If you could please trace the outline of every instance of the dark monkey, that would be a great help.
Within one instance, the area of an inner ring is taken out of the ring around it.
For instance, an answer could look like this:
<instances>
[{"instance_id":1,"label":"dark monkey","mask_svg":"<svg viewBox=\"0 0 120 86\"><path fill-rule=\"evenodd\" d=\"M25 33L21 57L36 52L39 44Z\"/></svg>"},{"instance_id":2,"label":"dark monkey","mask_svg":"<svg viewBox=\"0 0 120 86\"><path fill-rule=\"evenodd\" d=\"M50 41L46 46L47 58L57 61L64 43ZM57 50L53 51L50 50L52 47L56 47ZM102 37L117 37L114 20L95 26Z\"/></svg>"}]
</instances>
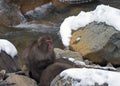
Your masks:
<instances>
[{"instance_id":1,"label":"dark monkey","mask_svg":"<svg viewBox=\"0 0 120 86\"><path fill-rule=\"evenodd\" d=\"M76 65L76 64L72 62L67 59L61 58L59 58L55 60L54 64L49 65L42 73L41 75L40 82L39 86L50 86L51 81L59 74L64 70L66 69L73 68L82 68L82 66L78 65Z\"/></svg>"},{"instance_id":2,"label":"dark monkey","mask_svg":"<svg viewBox=\"0 0 120 86\"><path fill-rule=\"evenodd\" d=\"M55 57L55 55L53 49L53 45L52 41L53 42L51 37L49 36L44 36L40 37L37 41L36 39L29 47L24 50L23 54L23 58L25 62L26 67L29 72L30 76L38 82L39 82L41 75L42 71L49 65L53 63L54 63Z\"/></svg>"}]
</instances>

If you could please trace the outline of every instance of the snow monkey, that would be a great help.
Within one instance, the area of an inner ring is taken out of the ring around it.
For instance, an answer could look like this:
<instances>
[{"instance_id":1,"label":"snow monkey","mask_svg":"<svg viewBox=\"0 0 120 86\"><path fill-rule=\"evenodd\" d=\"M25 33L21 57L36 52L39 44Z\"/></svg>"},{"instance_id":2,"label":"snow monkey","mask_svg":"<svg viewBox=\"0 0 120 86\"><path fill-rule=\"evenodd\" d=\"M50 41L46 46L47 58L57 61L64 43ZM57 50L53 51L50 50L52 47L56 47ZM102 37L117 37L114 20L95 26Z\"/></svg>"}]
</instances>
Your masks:
<instances>
[{"instance_id":1,"label":"snow monkey","mask_svg":"<svg viewBox=\"0 0 120 86\"><path fill-rule=\"evenodd\" d=\"M39 82L41 75L42 71L49 65L53 63L54 63L55 57L54 51L53 48L53 42L51 37L49 36L42 36L40 37L36 40L27 48L23 51L22 57L25 63L25 65L28 71L29 71L30 77L34 79L38 82Z\"/></svg>"}]
</instances>

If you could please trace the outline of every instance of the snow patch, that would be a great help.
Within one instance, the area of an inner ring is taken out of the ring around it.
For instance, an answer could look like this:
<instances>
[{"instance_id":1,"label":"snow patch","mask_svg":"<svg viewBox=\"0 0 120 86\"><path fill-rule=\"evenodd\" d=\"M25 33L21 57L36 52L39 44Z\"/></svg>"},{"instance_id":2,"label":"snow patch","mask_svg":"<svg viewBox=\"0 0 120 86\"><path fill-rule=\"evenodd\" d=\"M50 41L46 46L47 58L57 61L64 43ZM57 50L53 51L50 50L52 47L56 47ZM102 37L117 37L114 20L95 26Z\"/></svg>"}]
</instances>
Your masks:
<instances>
[{"instance_id":1,"label":"snow patch","mask_svg":"<svg viewBox=\"0 0 120 86\"><path fill-rule=\"evenodd\" d=\"M110 86L120 86L120 73L118 72L109 71L94 69L80 68L73 68L65 70L59 74L61 75L59 76L64 77L65 80L67 77L71 77L73 81L72 82L72 86L95 86L95 83L98 83L98 85L103 85L105 83L109 84L107 85ZM76 81L79 80L78 82Z\"/></svg>"},{"instance_id":2,"label":"snow patch","mask_svg":"<svg viewBox=\"0 0 120 86\"><path fill-rule=\"evenodd\" d=\"M71 16L65 19L61 25L60 28L60 33L62 40L62 41L64 45L64 46L68 47L69 45L71 36L72 30L76 30L82 27L84 27L92 22L94 22L94 21L98 23L102 22L107 24L108 25L113 26L116 30L120 31L120 23L119 25L120 19L120 10L106 5L98 5L94 11L86 12L82 11L76 16Z\"/></svg>"},{"instance_id":3,"label":"snow patch","mask_svg":"<svg viewBox=\"0 0 120 86\"><path fill-rule=\"evenodd\" d=\"M76 60L73 58L68 58L69 61L74 62Z\"/></svg>"},{"instance_id":4,"label":"snow patch","mask_svg":"<svg viewBox=\"0 0 120 86\"><path fill-rule=\"evenodd\" d=\"M0 39L0 52L3 51L4 51L13 58L17 55L17 50L13 44L7 40L3 39Z\"/></svg>"},{"instance_id":5,"label":"snow patch","mask_svg":"<svg viewBox=\"0 0 120 86\"><path fill-rule=\"evenodd\" d=\"M77 60L73 62L76 64L82 66L88 66L84 63L86 62L84 62Z\"/></svg>"},{"instance_id":6,"label":"snow patch","mask_svg":"<svg viewBox=\"0 0 120 86\"><path fill-rule=\"evenodd\" d=\"M77 38L76 39L77 42L80 41L81 38L79 37Z\"/></svg>"}]
</instances>

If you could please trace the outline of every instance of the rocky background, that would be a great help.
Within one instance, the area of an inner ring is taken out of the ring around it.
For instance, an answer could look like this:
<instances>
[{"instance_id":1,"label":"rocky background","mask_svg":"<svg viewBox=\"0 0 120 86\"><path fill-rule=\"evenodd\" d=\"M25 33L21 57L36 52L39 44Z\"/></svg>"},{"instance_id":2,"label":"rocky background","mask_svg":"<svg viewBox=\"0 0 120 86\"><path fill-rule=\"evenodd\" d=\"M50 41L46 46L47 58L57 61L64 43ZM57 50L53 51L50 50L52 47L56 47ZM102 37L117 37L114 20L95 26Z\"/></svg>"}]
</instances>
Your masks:
<instances>
[{"instance_id":1,"label":"rocky background","mask_svg":"<svg viewBox=\"0 0 120 86\"><path fill-rule=\"evenodd\" d=\"M98 65L102 67L106 67L107 66L116 68L119 73L120 69L120 41L120 35L119 31L117 31L112 27L105 24L104 23L98 24L94 22L87 26L78 30L73 32L70 44L70 50L64 50L64 46L62 44L59 36L58 35L59 27L63 20L67 17L71 15L76 15L82 10L88 11L92 10L99 4L108 4L115 7L120 8L120 1L118 0L99 0L99 2L82 4L78 5L71 5L67 3L61 3L57 0L1 0L0 3L0 38L4 38L10 40L17 48L19 53L18 54L18 59L19 64L15 65L14 61L7 55L3 51L0 55L0 61L6 60L6 62L7 62L11 61L11 65L7 66L6 66L4 62L0 62L0 67L1 71L3 69L7 70L7 73L6 73L2 71L0 73L1 85L0 86L4 86L1 84L6 84L8 86L12 86L10 85L17 86L37 86L37 82L32 79L26 76L15 74L17 73L11 73L12 72L17 68L21 67L21 59L20 59L22 51L29 45L29 43L36 39L41 35L44 35L49 34L53 36L54 42L55 47L60 47L54 49L56 54L56 58L62 57L73 58L76 60L84 62L85 64L94 66ZM56 25L54 30L56 31L55 34L47 33L50 31L43 33L39 31L26 30L25 28L14 28L13 26L17 25L24 21L26 21L26 22L34 20L38 18L38 16L33 18L33 17L29 19L26 16L26 12L30 11L28 10L34 10L36 6L37 7L52 1L54 8L51 10L56 12L51 12L49 13L54 13L46 16L37 22L38 23L47 25L51 25L52 24L48 22L51 22ZM4 75L9 73L9 77L3 81L2 80ZM11 69L12 66L13 68L13 64L15 69ZM65 83L63 79L62 84ZM80 40L76 39L80 37ZM41 23L41 20L45 20L43 21ZM55 86L59 86L61 85L57 85ZM15 85L13 84L16 83Z\"/></svg>"}]
</instances>

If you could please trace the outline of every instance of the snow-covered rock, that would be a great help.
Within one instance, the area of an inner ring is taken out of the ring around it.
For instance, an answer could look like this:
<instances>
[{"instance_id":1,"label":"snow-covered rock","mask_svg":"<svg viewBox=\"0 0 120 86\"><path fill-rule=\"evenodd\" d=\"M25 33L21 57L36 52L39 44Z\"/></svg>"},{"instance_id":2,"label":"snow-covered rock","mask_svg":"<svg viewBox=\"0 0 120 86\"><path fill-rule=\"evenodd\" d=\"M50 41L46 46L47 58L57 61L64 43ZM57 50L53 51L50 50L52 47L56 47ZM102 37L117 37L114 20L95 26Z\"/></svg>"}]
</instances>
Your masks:
<instances>
[{"instance_id":1,"label":"snow-covered rock","mask_svg":"<svg viewBox=\"0 0 120 86\"><path fill-rule=\"evenodd\" d=\"M108 71L96 69L79 68L78 68L73 68L65 70L64 71L60 73L59 77L57 76L56 82L54 86L65 86L63 85L72 86L119 86L120 84L120 73L118 72Z\"/></svg>"},{"instance_id":2,"label":"snow-covered rock","mask_svg":"<svg viewBox=\"0 0 120 86\"><path fill-rule=\"evenodd\" d=\"M71 33L72 35L72 30L76 30L80 28L84 27L92 22L94 22L94 21L98 23L102 22L107 24L108 25L113 26L115 29L120 31L120 23L119 25L120 19L120 10L109 6L103 5L99 5L99 7L98 5L94 11L87 12L81 11L80 14L79 14L76 16L71 16L65 19L63 23L61 24L60 28L60 32L62 39L63 44L67 47L68 47L70 43Z\"/></svg>"},{"instance_id":3,"label":"snow-covered rock","mask_svg":"<svg viewBox=\"0 0 120 86\"><path fill-rule=\"evenodd\" d=\"M7 40L5 39L0 39L0 70L4 70L3 69L7 71L5 72L9 72L9 73L18 71L19 69L17 62L17 50L13 44Z\"/></svg>"},{"instance_id":4,"label":"snow-covered rock","mask_svg":"<svg viewBox=\"0 0 120 86\"><path fill-rule=\"evenodd\" d=\"M58 0L63 3L76 4L86 3L96 1L98 0Z\"/></svg>"},{"instance_id":5,"label":"snow-covered rock","mask_svg":"<svg viewBox=\"0 0 120 86\"><path fill-rule=\"evenodd\" d=\"M10 42L9 41L4 39L0 39L0 52L3 51L5 52L13 58L17 55L17 50L15 46Z\"/></svg>"},{"instance_id":6,"label":"snow-covered rock","mask_svg":"<svg viewBox=\"0 0 120 86\"><path fill-rule=\"evenodd\" d=\"M115 65L119 65L120 63L120 57L119 53L120 49L119 44L120 44L119 40L120 42L119 36L120 26L119 21L120 23L120 10L109 6L103 5L99 5L94 11L86 12L82 12L77 16L73 16L66 18L62 24L61 23L60 31L62 39L64 45L68 47L69 46L71 50L77 51L78 52L82 55L84 59L88 59L93 62L96 63L103 64L101 65L106 65L108 61ZM72 30L74 30L73 34L72 31Z\"/></svg>"}]
</instances>

